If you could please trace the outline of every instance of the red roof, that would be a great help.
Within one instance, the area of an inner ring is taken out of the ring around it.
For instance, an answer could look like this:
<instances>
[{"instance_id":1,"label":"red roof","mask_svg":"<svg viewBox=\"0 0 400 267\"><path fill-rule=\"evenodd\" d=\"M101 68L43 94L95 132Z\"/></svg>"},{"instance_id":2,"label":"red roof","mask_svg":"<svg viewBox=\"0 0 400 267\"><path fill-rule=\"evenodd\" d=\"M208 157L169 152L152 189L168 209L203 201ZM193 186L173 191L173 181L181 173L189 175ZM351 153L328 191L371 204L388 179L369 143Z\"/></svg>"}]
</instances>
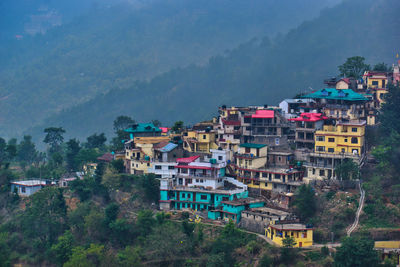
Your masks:
<instances>
[{"instance_id":1,"label":"red roof","mask_svg":"<svg viewBox=\"0 0 400 267\"><path fill-rule=\"evenodd\" d=\"M240 126L241 124L241 122L239 121L228 120L222 119L223 124L227 125L231 125Z\"/></svg>"},{"instance_id":2,"label":"red roof","mask_svg":"<svg viewBox=\"0 0 400 267\"><path fill-rule=\"evenodd\" d=\"M351 83L349 78L343 78L339 81L344 81L345 83L350 84Z\"/></svg>"},{"instance_id":3,"label":"red roof","mask_svg":"<svg viewBox=\"0 0 400 267\"><path fill-rule=\"evenodd\" d=\"M167 127L159 127L162 131L162 133L167 133L169 130L169 128Z\"/></svg>"},{"instance_id":4,"label":"red roof","mask_svg":"<svg viewBox=\"0 0 400 267\"><path fill-rule=\"evenodd\" d=\"M203 166L198 166L182 165L177 165L176 168L194 169L204 169L209 170L213 169L211 167Z\"/></svg>"},{"instance_id":5,"label":"red roof","mask_svg":"<svg viewBox=\"0 0 400 267\"><path fill-rule=\"evenodd\" d=\"M182 158L178 158L177 161L179 163L190 163L194 161L200 157L201 156L192 156L190 157Z\"/></svg>"},{"instance_id":6,"label":"red roof","mask_svg":"<svg viewBox=\"0 0 400 267\"><path fill-rule=\"evenodd\" d=\"M106 153L101 156L96 159L100 161L111 162L113 159L114 161L114 155L110 153Z\"/></svg>"},{"instance_id":7,"label":"red roof","mask_svg":"<svg viewBox=\"0 0 400 267\"><path fill-rule=\"evenodd\" d=\"M322 113L301 113L300 117L288 119L291 121L299 121L310 122L314 122L322 120L325 120L329 118L327 117L322 115Z\"/></svg>"},{"instance_id":8,"label":"red roof","mask_svg":"<svg viewBox=\"0 0 400 267\"><path fill-rule=\"evenodd\" d=\"M253 118L274 118L274 111L272 110L257 110L256 113L251 116Z\"/></svg>"}]
</instances>

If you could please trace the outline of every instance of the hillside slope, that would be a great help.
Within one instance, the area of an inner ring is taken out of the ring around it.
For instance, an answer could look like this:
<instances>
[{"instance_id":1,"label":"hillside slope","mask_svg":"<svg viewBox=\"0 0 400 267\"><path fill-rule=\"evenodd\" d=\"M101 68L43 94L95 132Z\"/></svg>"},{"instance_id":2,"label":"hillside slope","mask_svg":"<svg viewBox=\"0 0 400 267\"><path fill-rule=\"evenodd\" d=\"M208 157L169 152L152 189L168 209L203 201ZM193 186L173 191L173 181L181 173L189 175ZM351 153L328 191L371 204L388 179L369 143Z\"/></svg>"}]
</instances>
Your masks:
<instances>
[{"instance_id":1,"label":"hillside slope","mask_svg":"<svg viewBox=\"0 0 400 267\"><path fill-rule=\"evenodd\" d=\"M323 78L337 74L337 67L348 57L356 55L364 55L369 63L383 62L393 63L400 37L397 31L400 27L400 20L397 12L400 8L400 2L396 0L384 0L376 1L355 0L349 1L323 12L319 18L303 24L278 40L271 42L266 38L261 41L248 42L231 51L227 55L212 58L206 66L191 66L174 70L156 77L149 82L138 82L127 89L115 89L86 103L65 111L46 120L45 123L26 132L39 136L44 126L61 125L73 136L85 137L94 132L111 131L112 120L120 114L130 115L139 122L157 119L168 125L178 120L190 123L205 119L216 113L218 105L276 104L285 97L292 97L296 92L322 87Z\"/></svg>"},{"instance_id":2,"label":"hillside slope","mask_svg":"<svg viewBox=\"0 0 400 267\"><path fill-rule=\"evenodd\" d=\"M98 94L107 92L113 88L128 88L138 79L147 79L173 68L194 63L205 64L210 56L221 53L256 36L271 35L286 31L305 20L317 16L321 8L340 0L319 1L315 0L304 1L298 0L285 1L263 0L248 1L238 0L203 0L199 1L175 0L152 0L141 6L137 1L123 3L110 7L100 7L91 9L89 14L74 19L71 23L50 29L43 36L25 37L21 40L0 44L0 135L14 135L29 127L41 122L45 118L54 113L89 100Z\"/></svg>"}]
</instances>

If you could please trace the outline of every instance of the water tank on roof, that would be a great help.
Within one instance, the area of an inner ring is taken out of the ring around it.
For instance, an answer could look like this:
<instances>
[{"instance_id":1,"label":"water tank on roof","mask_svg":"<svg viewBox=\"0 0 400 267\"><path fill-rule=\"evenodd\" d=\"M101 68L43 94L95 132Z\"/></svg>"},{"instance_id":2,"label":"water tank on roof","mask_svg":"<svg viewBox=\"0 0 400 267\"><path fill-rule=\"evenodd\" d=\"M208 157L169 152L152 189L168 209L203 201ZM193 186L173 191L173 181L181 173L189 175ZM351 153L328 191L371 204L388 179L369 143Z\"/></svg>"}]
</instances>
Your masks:
<instances>
[{"instance_id":1,"label":"water tank on roof","mask_svg":"<svg viewBox=\"0 0 400 267\"><path fill-rule=\"evenodd\" d=\"M149 156L145 156L145 160L148 161L150 160L150 157Z\"/></svg>"},{"instance_id":2,"label":"water tank on roof","mask_svg":"<svg viewBox=\"0 0 400 267\"><path fill-rule=\"evenodd\" d=\"M211 164L216 164L217 162L218 161L214 158L211 158L210 161Z\"/></svg>"}]
</instances>

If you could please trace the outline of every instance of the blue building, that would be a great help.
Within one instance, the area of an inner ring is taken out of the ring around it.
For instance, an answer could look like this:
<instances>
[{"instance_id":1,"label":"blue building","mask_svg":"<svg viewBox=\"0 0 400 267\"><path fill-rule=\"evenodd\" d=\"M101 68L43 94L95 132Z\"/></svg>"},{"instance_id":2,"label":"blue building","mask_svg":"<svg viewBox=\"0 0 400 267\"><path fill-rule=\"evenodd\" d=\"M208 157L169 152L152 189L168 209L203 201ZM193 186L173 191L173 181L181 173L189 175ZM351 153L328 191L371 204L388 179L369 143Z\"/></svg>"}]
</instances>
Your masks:
<instances>
[{"instance_id":1,"label":"blue building","mask_svg":"<svg viewBox=\"0 0 400 267\"><path fill-rule=\"evenodd\" d=\"M36 180L31 180L17 181L11 182L11 192L15 192L20 196L29 196L35 193L46 186L50 186L53 184L49 181L38 179L34 179Z\"/></svg>"}]
</instances>

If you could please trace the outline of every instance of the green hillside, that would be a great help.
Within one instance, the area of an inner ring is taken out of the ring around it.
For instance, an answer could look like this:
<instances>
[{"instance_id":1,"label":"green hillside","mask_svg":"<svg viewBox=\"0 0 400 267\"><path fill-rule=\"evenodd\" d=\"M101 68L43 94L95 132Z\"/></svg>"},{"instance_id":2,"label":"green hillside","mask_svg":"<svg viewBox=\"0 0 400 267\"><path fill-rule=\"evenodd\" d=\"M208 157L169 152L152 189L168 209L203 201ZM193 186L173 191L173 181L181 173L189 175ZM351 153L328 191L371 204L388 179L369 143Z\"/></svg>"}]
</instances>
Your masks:
<instances>
[{"instance_id":1,"label":"green hillside","mask_svg":"<svg viewBox=\"0 0 400 267\"><path fill-rule=\"evenodd\" d=\"M240 0L195 1L177 0L154 0L142 5L137 1L132 4L127 3L114 6L93 8L89 14L77 18L70 23L50 29L44 36L25 37L21 41L4 42L0 44L0 135L14 136L23 130L43 121L46 117L64 109L89 100L99 94L108 92L111 88L130 88L136 79L147 79L176 67L192 64L205 64L210 56L218 54L249 40L255 36L272 35L286 31L307 19L317 16L320 9L339 0L322 1L312 0L306 2L300 0L290 1L256 0L251 2Z\"/></svg>"},{"instance_id":2,"label":"green hillside","mask_svg":"<svg viewBox=\"0 0 400 267\"><path fill-rule=\"evenodd\" d=\"M392 63L400 42L400 35L396 33L400 26L399 12L400 2L395 0L368 1L356 0L345 2L333 8L324 11L319 18L303 24L286 35L271 42L267 38L246 43L234 49L224 56L213 57L206 66L193 66L176 69L156 77L148 82L138 82L126 89L115 89L88 102L63 112L46 120L44 124L28 131L38 136L46 125L61 125L73 136L85 137L94 132L101 132L110 126L114 118L122 114L130 115L139 122L157 119L168 125L178 120L192 123L207 118L216 113L218 105L276 104L284 98L294 96L297 92L322 87L322 79L337 74L337 68L348 56L361 55L367 58L368 63L385 62Z\"/></svg>"}]
</instances>

